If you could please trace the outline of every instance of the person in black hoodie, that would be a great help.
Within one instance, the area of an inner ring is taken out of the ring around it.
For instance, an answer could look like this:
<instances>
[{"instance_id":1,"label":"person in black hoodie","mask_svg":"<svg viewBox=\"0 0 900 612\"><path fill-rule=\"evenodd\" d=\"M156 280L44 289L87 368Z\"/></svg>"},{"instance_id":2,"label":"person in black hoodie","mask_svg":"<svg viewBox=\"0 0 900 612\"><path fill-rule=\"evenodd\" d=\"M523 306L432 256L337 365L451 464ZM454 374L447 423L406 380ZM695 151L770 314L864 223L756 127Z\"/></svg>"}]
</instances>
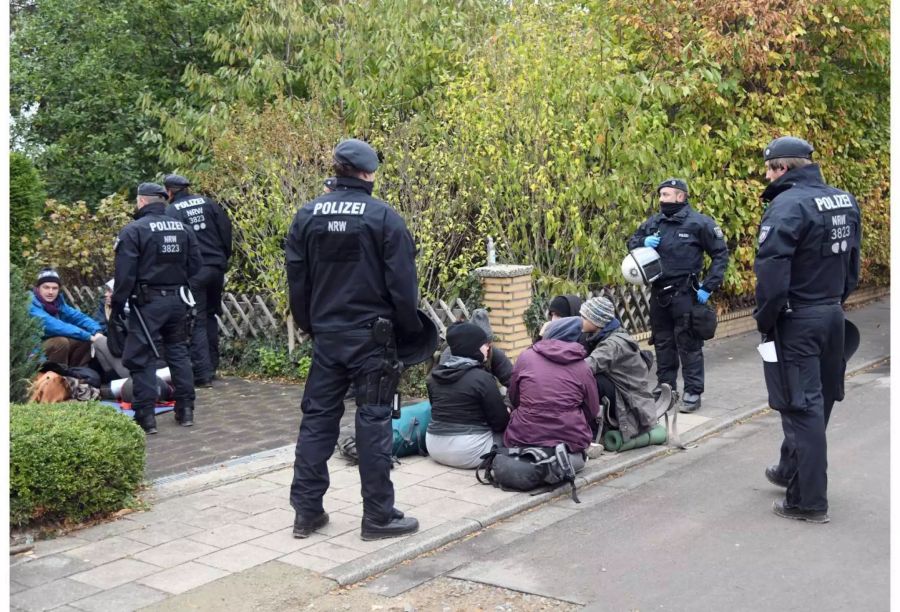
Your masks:
<instances>
[{"instance_id":1,"label":"person in black hoodie","mask_svg":"<svg viewBox=\"0 0 900 612\"><path fill-rule=\"evenodd\" d=\"M446 336L452 356L433 370L426 381L427 389L432 408L432 418L426 433L426 445L430 456L439 463L458 468L476 468L480 462L480 457L491 450L495 443L502 446L502 435L509 421L509 415L493 375L484 368L489 339L483 328L471 323L456 323L448 328Z\"/></svg>"}]
</instances>

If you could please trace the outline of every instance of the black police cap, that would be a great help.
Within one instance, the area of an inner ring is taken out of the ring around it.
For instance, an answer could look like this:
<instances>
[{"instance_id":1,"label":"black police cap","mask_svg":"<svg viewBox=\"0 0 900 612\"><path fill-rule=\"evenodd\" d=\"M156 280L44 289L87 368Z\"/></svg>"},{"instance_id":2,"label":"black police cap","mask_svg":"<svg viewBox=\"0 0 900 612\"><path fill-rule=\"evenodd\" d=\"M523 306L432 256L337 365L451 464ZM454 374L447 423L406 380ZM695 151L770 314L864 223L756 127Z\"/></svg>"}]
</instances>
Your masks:
<instances>
[{"instance_id":1,"label":"black police cap","mask_svg":"<svg viewBox=\"0 0 900 612\"><path fill-rule=\"evenodd\" d=\"M146 196L155 196L166 197L169 195L164 188L158 184L154 183L141 183L138 188L137 195Z\"/></svg>"},{"instance_id":2,"label":"black police cap","mask_svg":"<svg viewBox=\"0 0 900 612\"><path fill-rule=\"evenodd\" d=\"M166 176L164 180L164 184L166 188L174 188L179 189L187 187L191 185L190 181L186 177L179 175L175 174L171 174Z\"/></svg>"},{"instance_id":3,"label":"black police cap","mask_svg":"<svg viewBox=\"0 0 900 612\"><path fill-rule=\"evenodd\" d=\"M349 139L341 142L335 147L333 155L335 161L347 165L364 172L375 172L379 165L379 158L377 153L370 145L363 141L356 139Z\"/></svg>"},{"instance_id":4,"label":"black police cap","mask_svg":"<svg viewBox=\"0 0 900 612\"><path fill-rule=\"evenodd\" d=\"M764 151L764 161L782 158L803 158L811 160L814 149L810 143L800 138L789 136L784 136L771 141Z\"/></svg>"},{"instance_id":5,"label":"black police cap","mask_svg":"<svg viewBox=\"0 0 900 612\"><path fill-rule=\"evenodd\" d=\"M682 191L686 194L689 194L687 182L682 179L676 178L668 178L659 184L657 188L657 194L662 189L667 187L670 188L674 188Z\"/></svg>"}]
</instances>

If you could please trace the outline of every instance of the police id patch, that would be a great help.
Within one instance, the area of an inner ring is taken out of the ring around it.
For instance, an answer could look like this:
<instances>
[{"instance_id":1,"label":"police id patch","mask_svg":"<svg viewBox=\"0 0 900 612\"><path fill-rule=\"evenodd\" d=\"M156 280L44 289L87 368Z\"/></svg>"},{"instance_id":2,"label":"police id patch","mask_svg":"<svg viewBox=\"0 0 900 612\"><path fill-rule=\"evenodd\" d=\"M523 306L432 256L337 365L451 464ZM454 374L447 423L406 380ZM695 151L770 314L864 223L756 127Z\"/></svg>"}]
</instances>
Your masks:
<instances>
[{"instance_id":1,"label":"police id patch","mask_svg":"<svg viewBox=\"0 0 900 612\"><path fill-rule=\"evenodd\" d=\"M761 244L765 241L769 234L772 226L765 225L760 227L760 231L758 239L758 243Z\"/></svg>"},{"instance_id":2,"label":"police id patch","mask_svg":"<svg viewBox=\"0 0 900 612\"><path fill-rule=\"evenodd\" d=\"M723 239L724 236L722 231L720 227L719 226L715 226L713 231L717 239Z\"/></svg>"}]
</instances>

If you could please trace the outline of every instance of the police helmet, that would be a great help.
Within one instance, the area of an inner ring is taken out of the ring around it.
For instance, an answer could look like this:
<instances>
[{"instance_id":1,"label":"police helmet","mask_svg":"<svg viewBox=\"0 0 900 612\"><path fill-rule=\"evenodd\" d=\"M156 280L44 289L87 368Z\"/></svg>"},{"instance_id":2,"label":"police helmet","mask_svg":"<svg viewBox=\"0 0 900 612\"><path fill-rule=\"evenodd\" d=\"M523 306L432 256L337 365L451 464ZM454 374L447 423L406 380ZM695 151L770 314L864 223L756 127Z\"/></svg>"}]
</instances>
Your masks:
<instances>
[{"instance_id":1,"label":"police helmet","mask_svg":"<svg viewBox=\"0 0 900 612\"><path fill-rule=\"evenodd\" d=\"M661 260L658 253L655 249L648 247L640 247L631 251L622 261L621 270L626 281L633 284L647 286L659 278L663 272Z\"/></svg>"},{"instance_id":2,"label":"police helmet","mask_svg":"<svg viewBox=\"0 0 900 612\"><path fill-rule=\"evenodd\" d=\"M781 158L803 158L811 160L814 149L810 143L800 138L789 136L785 136L776 139L770 142L764 151L764 161L768 161Z\"/></svg>"},{"instance_id":3,"label":"police helmet","mask_svg":"<svg viewBox=\"0 0 900 612\"><path fill-rule=\"evenodd\" d=\"M419 333L412 337L404 338L398 338L397 345L397 357L407 368L426 361L432 357L438 345L439 336L436 324L423 310L419 309L417 314L423 328Z\"/></svg>"},{"instance_id":4,"label":"police helmet","mask_svg":"<svg viewBox=\"0 0 900 612\"><path fill-rule=\"evenodd\" d=\"M843 355L845 361L849 361L858 349L860 344L860 332L856 325L849 320L845 319L844 326L844 340Z\"/></svg>"},{"instance_id":5,"label":"police helmet","mask_svg":"<svg viewBox=\"0 0 900 612\"><path fill-rule=\"evenodd\" d=\"M137 195L144 196L157 196L165 198L168 198L168 193L163 187L156 183L142 183L138 186Z\"/></svg>"},{"instance_id":6,"label":"police helmet","mask_svg":"<svg viewBox=\"0 0 900 612\"><path fill-rule=\"evenodd\" d=\"M657 188L657 194L664 188L672 188L677 189L683 191L687 195L689 195L688 186L685 180L677 178L668 178L660 183Z\"/></svg>"},{"instance_id":7,"label":"police helmet","mask_svg":"<svg viewBox=\"0 0 900 612\"><path fill-rule=\"evenodd\" d=\"M179 190L185 188L191 185L190 181L186 177L175 174L169 174L164 179L164 187Z\"/></svg>"}]
</instances>

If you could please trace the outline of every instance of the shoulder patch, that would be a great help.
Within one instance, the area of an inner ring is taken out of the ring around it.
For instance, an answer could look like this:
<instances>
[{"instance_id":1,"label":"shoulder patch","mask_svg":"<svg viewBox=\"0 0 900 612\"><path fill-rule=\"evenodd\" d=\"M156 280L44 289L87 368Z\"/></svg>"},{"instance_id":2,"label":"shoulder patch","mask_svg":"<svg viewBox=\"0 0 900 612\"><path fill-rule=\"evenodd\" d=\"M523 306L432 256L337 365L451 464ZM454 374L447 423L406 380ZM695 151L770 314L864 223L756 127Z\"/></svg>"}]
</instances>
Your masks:
<instances>
[{"instance_id":1,"label":"shoulder patch","mask_svg":"<svg viewBox=\"0 0 900 612\"><path fill-rule=\"evenodd\" d=\"M765 241L771 230L771 226L767 225L760 226L760 231L758 239L758 243L761 244Z\"/></svg>"},{"instance_id":2,"label":"shoulder patch","mask_svg":"<svg viewBox=\"0 0 900 612\"><path fill-rule=\"evenodd\" d=\"M723 239L724 237L723 233L720 227L719 226L715 226L713 230L714 231L714 235L719 239Z\"/></svg>"}]
</instances>

